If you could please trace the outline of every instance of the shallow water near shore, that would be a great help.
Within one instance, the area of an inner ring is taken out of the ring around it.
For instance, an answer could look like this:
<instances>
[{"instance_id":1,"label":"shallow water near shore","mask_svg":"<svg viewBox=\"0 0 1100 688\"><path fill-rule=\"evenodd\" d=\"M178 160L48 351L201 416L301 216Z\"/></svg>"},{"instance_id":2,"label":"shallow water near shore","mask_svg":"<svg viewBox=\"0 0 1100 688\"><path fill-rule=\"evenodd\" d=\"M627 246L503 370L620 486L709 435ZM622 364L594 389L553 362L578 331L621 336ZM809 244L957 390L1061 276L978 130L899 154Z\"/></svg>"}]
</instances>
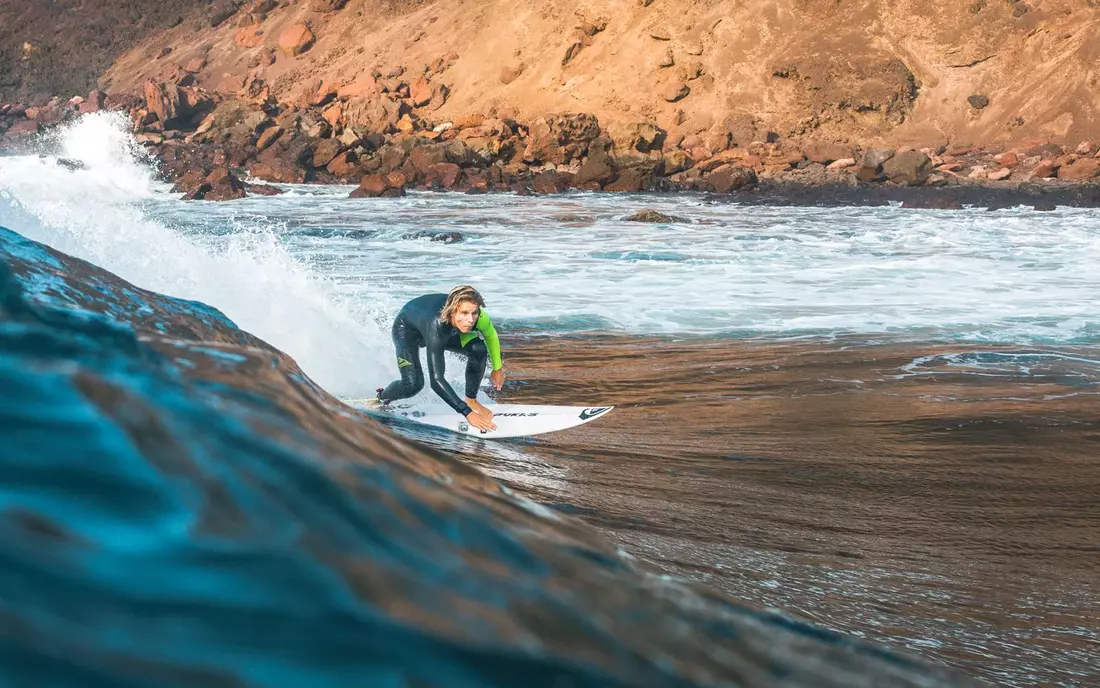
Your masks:
<instances>
[{"instance_id":1,"label":"shallow water near shore","mask_svg":"<svg viewBox=\"0 0 1100 688\"><path fill-rule=\"evenodd\" d=\"M503 338L508 382L500 402L617 405L612 415L578 429L521 441L482 442L397 424L397 433L456 456L542 504L588 522L652 566L844 632L875 639L1001 685L1086 685L1100 679L1100 474L1097 396L1100 392L1099 210L1081 208L924 211L897 208L745 206L702 196L567 194L548 198L414 193L402 199L347 199L348 187L285 186L285 194L220 204L179 202L123 139L90 151L87 133L64 153L84 158L88 168L74 171L38 156L0 159L0 224L117 273L139 286L218 307L237 324L290 355L314 381L336 396L365 397L395 376L389 320L407 298L466 282L479 286ZM673 223L639 224L624 219L644 207L681 218ZM458 360L449 358L452 385L462 377Z\"/></svg>"}]
</instances>

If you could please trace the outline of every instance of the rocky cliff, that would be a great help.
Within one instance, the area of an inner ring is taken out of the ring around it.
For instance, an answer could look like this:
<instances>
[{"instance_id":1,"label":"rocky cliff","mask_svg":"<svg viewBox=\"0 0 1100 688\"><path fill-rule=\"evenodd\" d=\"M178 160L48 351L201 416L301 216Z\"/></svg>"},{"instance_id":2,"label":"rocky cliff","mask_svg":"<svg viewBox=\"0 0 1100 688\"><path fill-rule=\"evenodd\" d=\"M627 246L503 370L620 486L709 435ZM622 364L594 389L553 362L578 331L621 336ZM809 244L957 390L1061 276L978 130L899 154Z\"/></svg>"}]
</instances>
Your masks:
<instances>
[{"instance_id":1,"label":"rocky cliff","mask_svg":"<svg viewBox=\"0 0 1100 688\"><path fill-rule=\"evenodd\" d=\"M284 181L380 174L364 187L379 193L422 177L445 189L460 184L462 174L447 165L484 167L488 182L474 176L475 186L509 186L503 165L519 163L569 172L569 180L544 180L547 191L563 185L628 191L652 187L654 177L686 181L722 167L723 178L702 188L729 188L753 181L730 164L764 175L809 167L811 181L837 170L879 179L890 154L873 150L923 149L924 158L907 161L898 179L909 184L958 177L977 179L1089 178L1100 171L1093 159L1100 134L1100 3L1095 0L923 0L556 0L536 4L484 0L264 0L173 3L171 11L122 0L76 0L53 36L44 36L41 4L17 0L0 7L4 96L46 101L38 92L103 88L108 106L129 107L150 146L178 139L236 146L238 166L258 157L258 177ZM392 179L415 145L402 143L402 153L365 165L381 149L409 138L463 142L464 150L438 151ZM24 134L36 125L9 121L8 128Z\"/></svg>"}]
</instances>

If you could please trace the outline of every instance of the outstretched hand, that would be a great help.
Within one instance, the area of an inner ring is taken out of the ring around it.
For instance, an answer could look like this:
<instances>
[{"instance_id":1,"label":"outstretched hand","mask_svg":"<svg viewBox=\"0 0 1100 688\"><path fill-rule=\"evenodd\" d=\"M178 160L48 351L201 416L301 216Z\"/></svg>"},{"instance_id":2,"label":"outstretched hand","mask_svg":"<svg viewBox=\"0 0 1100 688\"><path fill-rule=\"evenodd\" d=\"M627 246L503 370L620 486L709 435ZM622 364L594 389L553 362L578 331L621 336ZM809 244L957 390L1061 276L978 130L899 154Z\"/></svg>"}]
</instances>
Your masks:
<instances>
[{"instance_id":1,"label":"outstretched hand","mask_svg":"<svg viewBox=\"0 0 1100 688\"><path fill-rule=\"evenodd\" d=\"M502 368L501 369L493 370L490 374L490 381L494 388L498 391L502 389L504 381L504 372Z\"/></svg>"},{"instance_id":2,"label":"outstretched hand","mask_svg":"<svg viewBox=\"0 0 1100 688\"><path fill-rule=\"evenodd\" d=\"M498 429L496 425L491 419L491 418L476 411L471 411L466 417L470 424L476 428L483 431L490 431Z\"/></svg>"}]
</instances>

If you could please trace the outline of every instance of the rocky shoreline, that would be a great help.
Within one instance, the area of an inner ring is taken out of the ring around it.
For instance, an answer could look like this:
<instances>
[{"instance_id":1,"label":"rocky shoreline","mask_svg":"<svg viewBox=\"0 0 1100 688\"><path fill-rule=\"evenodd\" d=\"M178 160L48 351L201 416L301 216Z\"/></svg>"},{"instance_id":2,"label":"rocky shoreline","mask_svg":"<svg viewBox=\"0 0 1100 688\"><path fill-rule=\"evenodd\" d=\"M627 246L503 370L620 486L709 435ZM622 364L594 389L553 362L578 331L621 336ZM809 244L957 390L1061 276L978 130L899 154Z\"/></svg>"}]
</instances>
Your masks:
<instances>
[{"instance_id":1,"label":"rocky shoreline","mask_svg":"<svg viewBox=\"0 0 1100 688\"><path fill-rule=\"evenodd\" d=\"M507 109L441 121L433 114L448 98L448 88L435 77L449 66L442 57L420 74L409 74L401 67L371 73L351 83L315 82L302 102L280 102L256 72L212 91L193 85L202 64L186 64L167 80L145 82L143 94L107 94L100 90L68 99L41 95L23 103L0 103L0 149L17 150L34 135L93 111L116 110L128 114L136 140L159 160L162 173L187 200L230 200L252 194L279 194L278 187L244 182L249 179L286 183L356 184L351 197L403 196L408 189L470 193L504 192L546 194L577 190L613 192L702 192L751 203L866 205L901 201L906 207L952 208L973 204L993 208L1024 204L1047 210L1057 205L1100 206L1100 146L1084 141L1070 149L1049 141L1028 141L1009 149L963 145L898 150L787 140L770 133L764 141L737 141L733 134L703 136L712 122L682 122L673 136L652 122L603 126L593 114L560 112L522 123Z\"/></svg>"}]
</instances>

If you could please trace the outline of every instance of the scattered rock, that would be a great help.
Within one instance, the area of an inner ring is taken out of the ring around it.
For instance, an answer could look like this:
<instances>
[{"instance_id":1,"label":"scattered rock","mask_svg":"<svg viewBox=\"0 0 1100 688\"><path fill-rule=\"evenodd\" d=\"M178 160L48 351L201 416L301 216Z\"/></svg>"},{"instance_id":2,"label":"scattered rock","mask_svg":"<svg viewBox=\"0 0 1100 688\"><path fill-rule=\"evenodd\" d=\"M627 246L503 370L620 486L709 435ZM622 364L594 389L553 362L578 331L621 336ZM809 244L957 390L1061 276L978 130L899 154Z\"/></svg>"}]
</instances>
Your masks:
<instances>
[{"instance_id":1,"label":"scattered rock","mask_svg":"<svg viewBox=\"0 0 1100 688\"><path fill-rule=\"evenodd\" d=\"M251 195L269 196L280 195L285 192L277 187L266 184L254 184L245 184L246 194Z\"/></svg>"},{"instance_id":2,"label":"scattered rock","mask_svg":"<svg viewBox=\"0 0 1100 688\"><path fill-rule=\"evenodd\" d=\"M372 174L366 174L362 179L359 186L349 194L349 198L363 198L404 196L404 177L396 177L392 175ZM402 182L399 186L396 182Z\"/></svg>"},{"instance_id":3,"label":"scattered rock","mask_svg":"<svg viewBox=\"0 0 1100 688\"><path fill-rule=\"evenodd\" d=\"M877 149L873 148L867 150L862 157L857 174L859 180L867 182L872 181L880 176L883 171L883 165L895 155L894 149Z\"/></svg>"},{"instance_id":4,"label":"scattered rock","mask_svg":"<svg viewBox=\"0 0 1100 688\"><path fill-rule=\"evenodd\" d=\"M685 218L665 214L649 209L645 209L636 212L624 219L624 221L632 222L653 223L677 223L690 222Z\"/></svg>"},{"instance_id":5,"label":"scattered rock","mask_svg":"<svg viewBox=\"0 0 1100 688\"><path fill-rule=\"evenodd\" d=\"M584 47L584 43L579 41L571 44L567 49L561 63L564 66L574 59Z\"/></svg>"},{"instance_id":6,"label":"scattered rock","mask_svg":"<svg viewBox=\"0 0 1100 688\"><path fill-rule=\"evenodd\" d=\"M907 151L893 155L883 163L882 170L889 180L894 183L909 185L918 185L924 182L932 168L931 161L928 155L920 151Z\"/></svg>"},{"instance_id":7,"label":"scattered rock","mask_svg":"<svg viewBox=\"0 0 1100 688\"><path fill-rule=\"evenodd\" d=\"M454 189L460 178L462 173L461 168L457 164L450 162L442 162L430 166L425 173L426 185L430 188L440 188L446 190Z\"/></svg>"},{"instance_id":8,"label":"scattered rock","mask_svg":"<svg viewBox=\"0 0 1100 688\"><path fill-rule=\"evenodd\" d=\"M836 144L824 143L812 143L804 147L803 152L806 160L826 165L838 160L848 159L850 155L850 151L844 147Z\"/></svg>"},{"instance_id":9,"label":"scattered rock","mask_svg":"<svg viewBox=\"0 0 1100 688\"><path fill-rule=\"evenodd\" d=\"M106 99L106 92L96 89L89 92L88 96L79 106L79 113L93 113L103 109Z\"/></svg>"},{"instance_id":10,"label":"scattered rock","mask_svg":"<svg viewBox=\"0 0 1100 688\"><path fill-rule=\"evenodd\" d=\"M417 232L404 235L404 238L412 240L421 239L427 239L433 242L449 244L456 243L464 241L465 237L462 233L455 231L443 232L428 230L422 230Z\"/></svg>"},{"instance_id":11,"label":"scattered rock","mask_svg":"<svg viewBox=\"0 0 1100 688\"><path fill-rule=\"evenodd\" d=\"M694 165L694 161L688 153L682 150L674 150L664 155L664 171L666 175L670 175L690 169Z\"/></svg>"},{"instance_id":12,"label":"scattered rock","mask_svg":"<svg viewBox=\"0 0 1100 688\"><path fill-rule=\"evenodd\" d=\"M609 133L615 149L619 151L634 151L645 153L652 151L658 151L662 149L666 133L656 125L650 122L640 122L628 124L617 124L610 127Z\"/></svg>"},{"instance_id":13,"label":"scattered rock","mask_svg":"<svg viewBox=\"0 0 1100 688\"><path fill-rule=\"evenodd\" d=\"M1012 175L1012 169L1004 167L1001 168L989 173L987 177L988 179L997 181L1006 179Z\"/></svg>"},{"instance_id":14,"label":"scattered rock","mask_svg":"<svg viewBox=\"0 0 1100 688\"><path fill-rule=\"evenodd\" d=\"M315 37L309 27L303 23L299 23L289 26L280 33L277 44L279 49L289 57L294 57L308 50L313 44Z\"/></svg>"},{"instance_id":15,"label":"scattered rock","mask_svg":"<svg viewBox=\"0 0 1100 688\"><path fill-rule=\"evenodd\" d=\"M510 66L506 66L502 68L499 76L499 80L506 85L511 83L521 76L525 68L525 63L519 63L518 65Z\"/></svg>"},{"instance_id":16,"label":"scattered rock","mask_svg":"<svg viewBox=\"0 0 1100 688\"><path fill-rule=\"evenodd\" d=\"M982 95L970 95L967 100L971 107L977 110L981 110L988 106L989 102L989 97Z\"/></svg>"},{"instance_id":17,"label":"scattered rock","mask_svg":"<svg viewBox=\"0 0 1100 688\"><path fill-rule=\"evenodd\" d=\"M712 171L704 178L706 189L718 193L728 193L746 186L755 185L758 180L755 171L751 168L732 165L724 165Z\"/></svg>"},{"instance_id":18,"label":"scattered rock","mask_svg":"<svg viewBox=\"0 0 1100 688\"><path fill-rule=\"evenodd\" d=\"M1058 179L1073 180L1087 180L1100 175L1100 160L1093 158L1083 158L1069 164L1060 166L1057 172Z\"/></svg>"},{"instance_id":19,"label":"scattered rock","mask_svg":"<svg viewBox=\"0 0 1100 688\"><path fill-rule=\"evenodd\" d=\"M17 121L9 128L5 134L5 138L13 139L19 137L37 134L39 130L39 124L32 120L23 119Z\"/></svg>"},{"instance_id":20,"label":"scattered rock","mask_svg":"<svg viewBox=\"0 0 1100 688\"><path fill-rule=\"evenodd\" d=\"M1040 179L1053 177L1059 167L1057 164L1049 160L1043 160L1037 164L1031 173L1031 177L1034 178Z\"/></svg>"},{"instance_id":21,"label":"scattered rock","mask_svg":"<svg viewBox=\"0 0 1100 688\"><path fill-rule=\"evenodd\" d=\"M281 127L277 126L273 126L266 129L261 133L256 142L256 146L261 152L267 148L277 139L282 135L283 131Z\"/></svg>"},{"instance_id":22,"label":"scattered rock","mask_svg":"<svg viewBox=\"0 0 1100 688\"><path fill-rule=\"evenodd\" d=\"M569 164L587 154L589 144L600 136L601 131L598 120L595 116L587 113L565 113L538 118L530 126L527 145L522 157L524 162L537 163Z\"/></svg>"},{"instance_id":23,"label":"scattered rock","mask_svg":"<svg viewBox=\"0 0 1100 688\"><path fill-rule=\"evenodd\" d=\"M614 160L609 151L611 144L607 139L600 139L590 145L588 156L577 172L574 182L578 187L593 190L601 189L604 185L614 182L617 177L617 171Z\"/></svg>"},{"instance_id":24,"label":"scattered rock","mask_svg":"<svg viewBox=\"0 0 1100 688\"><path fill-rule=\"evenodd\" d=\"M437 110L445 104L450 92L449 87L441 83L434 83L432 86L432 94L428 105L431 110Z\"/></svg>"},{"instance_id":25,"label":"scattered rock","mask_svg":"<svg viewBox=\"0 0 1100 688\"><path fill-rule=\"evenodd\" d=\"M1052 142L1048 142L1032 146L1022 151L1024 155L1029 157L1038 156L1043 159L1049 159L1058 157L1064 154L1063 148L1058 144Z\"/></svg>"},{"instance_id":26,"label":"scattered rock","mask_svg":"<svg viewBox=\"0 0 1100 688\"><path fill-rule=\"evenodd\" d=\"M531 182L531 191L537 194L551 194L562 193L568 189L568 185L561 175L554 171L547 171L536 174Z\"/></svg>"},{"instance_id":27,"label":"scattered rock","mask_svg":"<svg viewBox=\"0 0 1100 688\"><path fill-rule=\"evenodd\" d=\"M662 90L660 95L662 99L668 102L676 102L687 96L690 92L690 88L686 84L682 83L674 83L667 86Z\"/></svg>"},{"instance_id":28,"label":"scattered rock","mask_svg":"<svg viewBox=\"0 0 1100 688\"><path fill-rule=\"evenodd\" d=\"M227 168L223 167L214 170L200 183L183 197L184 200L194 200L223 201L244 198L246 194L243 183Z\"/></svg>"}]
</instances>

